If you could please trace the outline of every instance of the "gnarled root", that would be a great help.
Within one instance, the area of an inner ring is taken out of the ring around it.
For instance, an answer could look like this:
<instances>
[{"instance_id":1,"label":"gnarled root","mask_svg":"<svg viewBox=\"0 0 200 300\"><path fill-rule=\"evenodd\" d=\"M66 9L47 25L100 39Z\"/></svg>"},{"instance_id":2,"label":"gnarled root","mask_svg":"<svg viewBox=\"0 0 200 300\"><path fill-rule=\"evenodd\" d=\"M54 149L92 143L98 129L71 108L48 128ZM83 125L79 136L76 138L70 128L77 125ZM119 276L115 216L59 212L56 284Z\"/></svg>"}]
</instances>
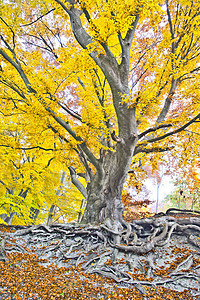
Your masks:
<instances>
[{"instance_id":1,"label":"gnarled root","mask_svg":"<svg viewBox=\"0 0 200 300\"><path fill-rule=\"evenodd\" d=\"M40 225L27 227L17 228L14 233L7 233L6 239L2 239L0 249L0 259L5 261L7 252L13 251L24 253L28 249L43 259L46 258L51 262L64 267L71 265L81 268L87 273L97 273L103 276L109 277L120 284L133 285L143 294L145 292L144 286L154 286L162 285L181 290L181 280L191 289L196 288L200 278L199 269L200 258L198 255L200 244L200 217L176 218L174 216L164 215L146 219L136 220L130 224L123 223L120 230L114 229L102 224L100 226L68 224L53 224L50 226Z\"/></svg>"}]
</instances>

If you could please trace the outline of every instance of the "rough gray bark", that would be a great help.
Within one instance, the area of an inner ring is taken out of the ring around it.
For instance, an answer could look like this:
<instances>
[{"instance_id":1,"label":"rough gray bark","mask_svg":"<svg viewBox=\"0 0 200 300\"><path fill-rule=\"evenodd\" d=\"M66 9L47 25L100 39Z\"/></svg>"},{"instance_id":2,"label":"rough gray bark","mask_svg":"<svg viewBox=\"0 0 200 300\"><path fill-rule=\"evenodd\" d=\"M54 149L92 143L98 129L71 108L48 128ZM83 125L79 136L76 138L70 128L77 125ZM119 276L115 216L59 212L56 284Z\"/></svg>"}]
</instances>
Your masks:
<instances>
[{"instance_id":1,"label":"rough gray bark","mask_svg":"<svg viewBox=\"0 0 200 300\"><path fill-rule=\"evenodd\" d=\"M113 225L118 230L123 223L123 205L121 200L123 185L130 166L132 157L136 142L135 138L128 143L121 142L117 143L116 148L116 152L109 151L100 161L101 168L101 172L97 172L93 175L89 184L88 184L86 197L87 203L84 216L83 217L82 222L87 223L98 223L102 221L110 227L113 228ZM78 184L78 179L72 181L77 187L81 191L80 187Z\"/></svg>"}]
</instances>

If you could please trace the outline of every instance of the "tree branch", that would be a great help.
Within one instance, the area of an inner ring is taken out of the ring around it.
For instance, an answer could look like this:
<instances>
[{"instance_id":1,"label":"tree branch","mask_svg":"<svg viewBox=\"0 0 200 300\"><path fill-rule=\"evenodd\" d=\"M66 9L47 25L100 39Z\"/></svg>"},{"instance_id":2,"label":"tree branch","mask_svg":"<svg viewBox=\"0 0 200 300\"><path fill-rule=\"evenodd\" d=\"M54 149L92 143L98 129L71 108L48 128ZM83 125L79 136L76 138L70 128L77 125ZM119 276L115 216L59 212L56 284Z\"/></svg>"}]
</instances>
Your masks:
<instances>
[{"instance_id":1,"label":"tree branch","mask_svg":"<svg viewBox=\"0 0 200 300\"><path fill-rule=\"evenodd\" d=\"M5 80L0 80L1 83L10 88L18 94L21 98L26 99L26 98L22 92L18 90L19 87L16 88L16 86L15 88L16 84L15 85L14 87L13 83L10 83Z\"/></svg>"},{"instance_id":2,"label":"tree branch","mask_svg":"<svg viewBox=\"0 0 200 300\"><path fill-rule=\"evenodd\" d=\"M131 28L129 28L124 39L122 39L120 31L118 35L118 36L122 51L122 58L120 66L122 72L121 76L127 78L128 78L129 67L130 63L130 51L132 42L139 19L139 15L137 14L135 17L135 19L131 26Z\"/></svg>"},{"instance_id":3,"label":"tree branch","mask_svg":"<svg viewBox=\"0 0 200 300\"><path fill-rule=\"evenodd\" d=\"M169 93L166 99L162 110L160 114L157 119L156 123L160 123L163 122L169 110L171 103L172 97L174 94L177 87L178 80L176 79L172 79L171 86Z\"/></svg>"},{"instance_id":4,"label":"tree branch","mask_svg":"<svg viewBox=\"0 0 200 300\"><path fill-rule=\"evenodd\" d=\"M69 124L68 120L66 123L64 120L57 116L55 112L49 108L47 107L44 108L51 114L51 115L56 121L58 123L64 128L67 130L67 131L75 140L80 142L83 141L82 138L75 133Z\"/></svg>"},{"instance_id":5,"label":"tree branch","mask_svg":"<svg viewBox=\"0 0 200 300\"><path fill-rule=\"evenodd\" d=\"M70 166L68 168L70 172L71 180L72 182L81 193L84 197L85 198L87 198L87 191L81 182L77 179L76 175L76 171L74 167Z\"/></svg>"},{"instance_id":6,"label":"tree branch","mask_svg":"<svg viewBox=\"0 0 200 300\"><path fill-rule=\"evenodd\" d=\"M61 103L58 101L57 100L58 105L69 114L73 117L77 119L82 122L83 122L82 119L81 115L75 112L71 109L65 104L65 106Z\"/></svg>"},{"instance_id":7,"label":"tree branch","mask_svg":"<svg viewBox=\"0 0 200 300\"><path fill-rule=\"evenodd\" d=\"M35 20L29 23L22 25L20 26L22 27L29 26L35 23L39 20L42 19L42 18L50 13L56 9L54 8L52 9L43 15L39 17Z\"/></svg>"},{"instance_id":8,"label":"tree branch","mask_svg":"<svg viewBox=\"0 0 200 300\"><path fill-rule=\"evenodd\" d=\"M64 128L65 128L70 135L78 142L82 142L79 145L79 146L86 155L90 161L94 166L101 174L102 170L102 169L99 161L88 148L82 138L75 133L71 127L68 122L66 122L56 115L56 113L49 108L45 107L45 108L57 122L58 123Z\"/></svg>"},{"instance_id":9,"label":"tree branch","mask_svg":"<svg viewBox=\"0 0 200 300\"><path fill-rule=\"evenodd\" d=\"M80 160L84 166L87 172L89 177L88 179L91 179L93 174L92 173L91 167L90 169L87 159L87 158L83 151L79 146L79 145L77 146L79 150L79 156Z\"/></svg>"},{"instance_id":10,"label":"tree branch","mask_svg":"<svg viewBox=\"0 0 200 300\"><path fill-rule=\"evenodd\" d=\"M119 66L115 57L110 50L107 44L103 43L104 42L99 42L104 49L106 53L106 54L99 53L99 51L95 50L95 49L89 53L90 56L100 68L106 77L111 86L112 85L115 84L115 86L119 85ZM87 33L82 24L80 17L83 12L83 11L79 10L74 7L74 1L68 0L67 1L70 5L69 9L65 6L63 2L59 0L54 0L66 11L70 18L71 27L74 35L78 43L80 44L83 49L88 49L89 44L90 45L94 45L94 41L88 33Z\"/></svg>"},{"instance_id":11,"label":"tree branch","mask_svg":"<svg viewBox=\"0 0 200 300\"><path fill-rule=\"evenodd\" d=\"M81 16L82 12L75 8L74 5L74 1L70 1L70 0L66 1L70 4L70 8L69 9L65 6L63 2L59 0L55 0L68 14L70 18L70 22L71 24L72 30L76 39L83 49L87 49L87 46L91 43L93 43L92 39L88 33L87 33L83 27L80 18L80 14Z\"/></svg>"},{"instance_id":12,"label":"tree branch","mask_svg":"<svg viewBox=\"0 0 200 300\"><path fill-rule=\"evenodd\" d=\"M48 124L48 128L52 130L55 134L58 134L59 138L67 143L71 143L69 141L58 132L58 130L56 130L53 126L49 125ZM75 152L76 151L77 154L79 154L79 151L75 148L74 147L72 148Z\"/></svg>"},{"instance_id":13,"label":"tree branch","mask_svg":"<svg viewBox=\"0 0 200 300\"><path fill-rule=\"evenodd\" d=\"M55 151L55 149L53 148L45 148L40 146L26 147L14 147L7 145L2 144L1 146L0 144L0 147L5 147L13 149L22 150L27 150L40 149L46 151Z\"/></svg>"},{"instance_id":14,"label":"tree branch","mask_svg":"<svg viewBox=\"0 0 200 300\"><path fill-rule=\"evenodd\" d=\"M116 135L114 130L111 134L111 138L114 139L112 140L118 143L121 143L122 141L122 139L117 136Z\"/></svg>"},{"instance_id":15,"label":"tree branch","mask_svg":"<svg viewBox=\"0 0 200 300\"><path fill-rule=\"evenodd\" d=\"M0 183L5 186L6 184L1 180L0 179Z\"/></svg>"},{"instance_id":16,"label":"tree branch","mask_svg":"<svg viewBox=\"0 0 200 300\"><path fill-rule=\"evenodd\" d=\"M150 133L150 132L154 132L158 130L159 129L170 127L172 127L172 124L162 124L155 127L151 128L150 128L138 135L138 139L140 139L144 136Z\"/></svg>"},{"instance_id":17,"label":"tree branch","mask_svg":"<svg viewBox=\"0 0 200 300\"><path fill-rule=\"evenodd\" d=\"M56 115L56 113L49 108L44 106L45 108L51 115L56 121L58 123L64 128L67 130L67 131L76 141L81 142L82 142L80 145L81 148L87 156L90 161L101 174L102 170L100 164L100 163L90 150L88 149L86 145L83 141L83 139L74 132L68 122L66 122ZM0 53L7 61L13 65L16 70L17 70L25 84L29 91L30 92L36 94L36 90L32 89L31 85L22 69L21 68L20 64L15 62L1 49L0 48ZM58 1L60 0L55 0Z\"/></svg>"},{"instance_id":18,"label":"tree branch","mask_svg":"<svg viewBox=\"0 0 200 300\"><path fill-rule=\"evenodd\" d=\"M171 18L171 14L170 13L168 0L166 0L167 13L169 26L170 28L171 38L174 39L174 34L172 22ZM172 53L174 53L173 50L174 50L173 48Z\"/></svg>"},{"instance_id":19,"label":"tree branch","mask_svg":"<svg viewBox=\"0 0 200 300\"><path fill-rule=\"evenodd\" d=\"M141 152L148 154L148 153L157 152L155 153L161 152L165 152L173 149L174 147L174 146L162 148L163 147L158 147L148 148L150 149L142 147L141 148L140 150L139 147L139 146L135 148L134 155L138 154L139 153L143 153Z\"/></svg>"},{"instance_id":20,"label":"tree branch","mask_svg":"<svg viewBox=\"0 0 200 300\"><path fill-rule=\"evenodd\" d=\"M2 55L4 59L10 63L16 70L19 74L26 86L29 91L29 92L33 93L37 92L34 89L33 90L29 81L21 67L20 63L17 60L17 63L8 56L6 52L4 52L1 48L0 50L0 55Z\"/></svg>"},{"instance_id":21,"label":"tree branch","mask_svg":"<svg viewBox=\"0 0 200 300\"><path fill-rule=\"evenodd\" d=\"M149 143L156 142L165 138L169 136L173 135L182 131L193 123L197 120L200 119L200 114L199 114L187 123L178 129L171 132L165 134L165 135L155 138L148 140L146 141Z\"/></svg>"},{"instance_id":22,"label":"tree branch","mask_svg":"<svg viewBox=\"0 0 200 300\"><path fill-rule=\"evenodd\" d=\"M13 49L10 47L3 37L2 35L1 38L11 52L13 52L15 48L15 34L11 26L9 26L5 20L1 17L0 16L0 20L9 28L12 33L13 47Z\"/></svg>"}]
</instances>

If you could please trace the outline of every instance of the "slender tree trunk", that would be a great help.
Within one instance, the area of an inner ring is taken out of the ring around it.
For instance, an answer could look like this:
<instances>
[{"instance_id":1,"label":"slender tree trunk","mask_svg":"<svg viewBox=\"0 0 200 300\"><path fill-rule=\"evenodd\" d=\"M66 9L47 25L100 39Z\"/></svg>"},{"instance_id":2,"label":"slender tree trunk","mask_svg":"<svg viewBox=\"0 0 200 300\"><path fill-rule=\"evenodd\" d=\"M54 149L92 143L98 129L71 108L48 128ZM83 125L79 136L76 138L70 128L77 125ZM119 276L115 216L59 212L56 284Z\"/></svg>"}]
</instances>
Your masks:
<instances>
[{"instance_id":1,"label":"slender tree trunk","mask_svg":"<svg viewBox=\"0 0 200 300\"><path fill-rule=\"evenodd\" d=\"M78 215L78 216L77 220L79 224L80 223L82 218L83 213L82 215L82 209L84 208L85 204L85 199L82 199L80 210L81 208L81 210Z\"/></svg>"},{"instance_id":2,"label":"slender tree trunk","mask_svg":"<svg viewBox=\"0 0 200 300\"><path fill-rule=\"evenodd\" d=\"M11 212L9 216L8 215L4 221L9 225L11 225L12 220L14 216L16 213L17 212Z\"/></svg>"},{"instance_id":3,"label":"slender tree trunk","mask_svg":"<svg viewBox=\"0 0 200 300\"><path fill-rule=\"evenodd\" d=\"M56 206L53 204L52 204L50 208L48 216L47 223L48 226L52 224L52 223L54 212Z\"/></svg>"},{"instance_id":4,"label":"slender tree trunk","mask_svg":"<svg viewBox=\"0 0 200 300\"><path fill-rule=\"evenodd\" d=\"M56 206L55 203L53 203L50 208L48 216L47 223L48 226L52 224L52 222L55 211ZM59 196L61 191L62 190L65 177L65 172L63 172L61 178L61 183L60 188L58 191L57 189L56 196Z\"/></svg>"},{"instance_id":5,"label":"slender tree trunk","mask_svg":"<svg viewBox=\"0 0 200 300\"><path fill-rule=\"evenodd\" d=\"M36 221L38 216L40 212L40 210L36 208L32 207L30 209L30 216L29 217L34 220L34 223Z\"/></svg>"}]
</instances>

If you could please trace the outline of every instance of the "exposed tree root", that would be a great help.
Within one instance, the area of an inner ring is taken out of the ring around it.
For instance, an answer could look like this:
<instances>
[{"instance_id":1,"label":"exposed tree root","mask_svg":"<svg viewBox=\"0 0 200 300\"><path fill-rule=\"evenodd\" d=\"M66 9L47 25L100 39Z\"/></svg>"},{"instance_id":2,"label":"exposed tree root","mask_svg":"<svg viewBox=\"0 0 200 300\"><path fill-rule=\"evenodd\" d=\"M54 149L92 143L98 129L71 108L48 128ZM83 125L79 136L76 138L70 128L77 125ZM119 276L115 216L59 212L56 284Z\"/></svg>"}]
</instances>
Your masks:
<instances>
[{"instance_id":1,"label":"exposed tree root","mask_svg":"<svg viewBox=\"0 0 200 300\"><path fill-rule=\"evenodd\" d=\"M0 260L5 262L7 253L12 252L18 252L23 253L27 252L35 253L40 259L48 259L49 263L53 263L65 267L72 265L81 268L86 273L94 274L95 273L111 278L119 284L128 286L132 285L138 289L142 294L145 294L144 286L168 286L177 290L182 289L185 285L190 289L197 288L200 280L200 270L199 265L200 259L198 255L200 244L200 217L181 218L177 218L170 216L157 216L152 218L137 220L125 227L120 233L102 224L100 226L69 224L52 224L51 226L41 225L25 227L11 227L14 232L2 235L0 246ZM119 237L116 244L116 235ZM200 289L194 293L199 294Z\"/></svg>"},{"instance_id":2,"label":"exposed tree root","mask_svg":"<svg viewBox=\"0 0 200 300\"><path fill-rule=\"evenodd\" d=\"M170 214L179 212L180 213L184 214L185 213L189 213L196 214L200 215L200 211L192 210L188 210L184 209L186 210L174 208L171 208L166 211L166 215L170 215Z\"/></svg>"}]
</instances>

